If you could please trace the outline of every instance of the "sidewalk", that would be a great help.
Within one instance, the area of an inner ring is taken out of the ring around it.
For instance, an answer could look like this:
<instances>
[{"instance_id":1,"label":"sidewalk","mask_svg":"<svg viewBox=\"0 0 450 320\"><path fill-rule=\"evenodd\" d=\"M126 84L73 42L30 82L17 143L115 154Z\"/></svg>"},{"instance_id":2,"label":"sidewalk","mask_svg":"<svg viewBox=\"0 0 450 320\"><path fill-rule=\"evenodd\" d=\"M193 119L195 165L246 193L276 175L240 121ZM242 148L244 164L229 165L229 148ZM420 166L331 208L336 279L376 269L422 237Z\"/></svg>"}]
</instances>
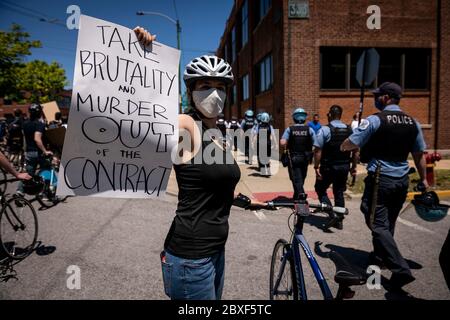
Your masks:
<instances>
[{"instance_id":1,"label":"sidewalk","mask_svg":"<svg viewBox=\"0 0 450 320\"><path fill-rule=\"evenodd\" d=\"M292 197L293 191L287 168L284 168L279 161L272 161L271 166L272 176L266 177L260 175L257 166L256 157L251 165L245 164L242 154L238 154L237 162L241 170L241 179L236 188L236 191L254 198L260 201L267 201L279 196ZM314 190L315 174L312 164L308 168L308 172L304 187L310 199L318 199ZM167 192L172 195L177 195L178 191L174 171L172 170L167 189ZM450 160L442 160L436 163L436 169L445 169L450 170ZM364 165L358 165L357 174L364 174L366 170ZM329 189L329 196L331 200L334 197ZM412 160L409 165L414 166ZM347 192L348 195L352 196L348 190Z\"/></svg>"}]
</instances>

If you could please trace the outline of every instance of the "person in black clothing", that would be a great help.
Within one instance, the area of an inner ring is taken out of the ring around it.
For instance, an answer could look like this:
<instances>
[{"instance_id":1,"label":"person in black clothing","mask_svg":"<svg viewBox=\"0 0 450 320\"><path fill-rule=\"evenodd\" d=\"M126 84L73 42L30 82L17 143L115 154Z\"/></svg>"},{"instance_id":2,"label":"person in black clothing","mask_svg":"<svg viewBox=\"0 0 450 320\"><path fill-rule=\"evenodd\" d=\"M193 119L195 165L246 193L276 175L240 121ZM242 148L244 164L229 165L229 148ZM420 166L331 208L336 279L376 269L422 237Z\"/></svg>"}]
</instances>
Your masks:
<instances>
[{"instance_id":1,"label":"person in black clothing","mask_svg":"<svg viewBox=\"0 0 450 320\"><path fill-rule=\"evenodd\" d=\"M399 105L402 95L402 88L397 83L385 82L373 91L375 106L380 112L370 116L361 122L360 126L354 130L352 134L341 146L341 151L352 151L361 148L360 155L361 162L367 163L368 175L365 180L365 187L361 202L361 210L365 217L367 226L371 229L374 250L371 254L369 263L383 265L393 272L389 282L392 291L401 291L402 287L415 280L408 264L401 254L394 238L396 222L407 196L409 181L409 168L408 156L411 152L421 182L425 188L429 187L426 177L426 161L423 153L426 148L420 124L410 116L402 111Z\"/></svg>"},{"instance_id":2,"label":"person in black clothing","mask_svg":"<svg viewBox=\"0 0 450 320\"><path fill-rule=\"evenodd\" d=\"M253 148L251 143L252 141L252 137L253 129L256 124L256 122L254 118L254 114L252 110L246 110L244 120L242 121L240 126L243 131L244 145L245 162L248 164L252 163L253 152L251 152Z\"/></svg>"},{"instance_id":3,"label":"person in black clothing","mask_svg":"<svg viewBox=\"0 0 450 320\"><path fill-rule=\"evenodd\" d=\"M216 123L217 128L219 129L222 135L223 140L226 141L227 135L227 123L224 118L224 115L222 114L220 114Z\"/></svg>"},{"instance_id":4,"label":"person in black clothing","mask_svg":"<svg viewBox=\"0 0 450 320\"><path fill-rule=\"evenodd\" d=\"M26 145L25 154L26 166L25 168L27 173L32 176L35 174L38 165L42 167L45 166L45 156L49 156L53 153L46 149L42 141L45 130L45 124L40 121L42 116L42 106L38 104L32 104L29 108L29 112L30 116L29 120L24 122L23 129ZM19 195L23 195L23 184L19 183L17 191Z\"/></svg>"},{"instance_id":5,"label":"person in black clothing","mask_svg":"<svg viewBox=\"0 0 450 320\"><path fill-rule=\"evenodd\" d=\"M55 119L49 123L48 127L49 129L53 129L58 128L62 126L62 113L58 111L59 112L55 112Z\"/></svg>"},{"instance_id":6,"label":"person in black clothing","mask_svg":"<svg viewBox=\"0 0 450 320\"><path fill-rule=\"evenodd\" d=\"M239 124L237 118L233 116L228 126L228 129L229 135L232 139L233 140L229 142L233 145L232 146L234 151L237 151L238 145L238 139L239 135L238 132L236 132L239 128Z\"/></svg>"},{"instance_id":7,"label":"person in black clothing","mask_svg":"<svg viewBox=\"0 0 450 320\"><path fill-rule=\"evenodd\" d=\"M301 194L305 193L304 187L304 182L306 178L308 166L312 157L312 148L315 137L315 133L312 128L305 124L307 114L303 108L298 108L292 113L293 120L295 124L286 129L280 141L280 145L285 147L289 152L290 163L288 164L290 181L292 181L294 192L293 196L295 200L299 199Z\"/></svg>"},{"instance_id":8,"label":"person in black clothing","mask_svg":"<svg viewBox=\"0 0 450 320\"><path fill-rule=\"evenodd\" d=\"M257 126L255 130L256 134L254 139L256 139L256 144L258 164L259 170L261 175L267 177L271 176L270 164L270 160L272 155L272 148L277 149L277 142L275 139L275 133L274 129L270 123L271 117L267 112L263 112L260 117L260 122Z\"/></svg>"},{"instance_id":9,"label":"person in black clothing","mask_svg":"<svg viewBox=\"0 0 450 320\"><path fill-rule=\"evenodd\" d=\"M13 121L8 125L8 130L7 143L8 149L11 154L15 154L23 152L24 143L23 126L23 115L21 109L16 109L14 112L15 117Z\"/></svg>"},{"instance_id":10,"label":"person in black clothing","mask_svg":"<svg viewBox=\"0 0 450 320\"><path fill-rule=\"evenodd\" d=\"M180 137L190 139L190 148L181 149L181 144L177 154L181 158L173 163L178 185L178 204L176 214L164 243L164 251L160 253L165 293L172 299L180 300L193 299L201 300L208 299L221 299L224 280L225 248L229 227L228 220L231 207L236 199L243 198L235 194L235 187L240 178L240 170L233 158L229 148L208 131L209 128L217 130L216 123L218 115L222 113L226 97L226 89L234 80L231 67L226 61L218 57L205 55L194 59L186 66L183 77L186 85L191 107L188 113L179 116ZM145 46L156 38L141 28L135 28L136 36ZM215 151L212 163L206 160L203 151L211 145ZM266 206L261 203L246 201L247 205Z\"/></svg>"},{"instance_id":11,"label":"person in black clothing","mask_svg":"<svg viewBox=\"0 0 450 320\"><path fill-rule=\"evenodd\" d=\"M340 145L351 135L352 131L350 127L345 124L340 120L342 116L343 109L337 105L333 105L330 109L328 115L329 124L319 129L315 145L314 160L314 167L316 174L315 190L321 203L325 203L331 206L332 204L327 194L327 190L332 183L335 206L344 208L345 204L344 193L346 189L347 178L350 170L353 176L356 174L356 156L351 157L351 152L340 152ZM335 225L338 229L342 229L342 221L343 217L340 217L340 221Z\"/></svg>"}]
</instances>

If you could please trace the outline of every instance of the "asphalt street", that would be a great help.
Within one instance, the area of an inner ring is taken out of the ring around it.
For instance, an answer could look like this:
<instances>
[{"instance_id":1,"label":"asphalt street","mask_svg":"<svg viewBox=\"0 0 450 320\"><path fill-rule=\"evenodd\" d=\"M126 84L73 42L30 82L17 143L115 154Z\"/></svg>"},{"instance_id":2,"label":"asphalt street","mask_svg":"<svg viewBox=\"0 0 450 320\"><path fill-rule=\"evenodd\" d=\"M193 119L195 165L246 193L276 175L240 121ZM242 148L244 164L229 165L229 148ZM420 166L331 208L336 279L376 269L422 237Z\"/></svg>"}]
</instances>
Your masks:
<instances>
[{"instance_id":1,"label":"asphalt street","mask_svg":"<svg viewBox=\"0 0 450 320\"><path fill-rule=\"evenodd\" d=\"M159 255L176 208L176 197L166 196L166 200L141 200L74 197L50 209L38 211L39 219L39 247L27 258L8 269L3 261L0 277L0 299L168 299L164 294ZM285 209L274 212L262 211L257 214L237 208L232 210L230 220L230 233L226 248L226 271L223 299L268 299L270 259L275 242L280 238L290 239L290 232L288 226L289 210ZM418 299L450 299L450 290L446 287L438 262L438 256L450 226L449 217L437 223L428 223L419 219L411 207L402 215L396 230L396 239L401 251L411 264L416 281L405 287L406 291ZM333 280L335 266L325 253L333 249L341 254L360 272L365 272L368 254L371 250L370 234L358 209L360 199L354 199L347 202L350 213L344 221L344 229L326 233L319 228L325 222L325 215L311 216L305 225L304 232L317 257L319 263L332 291L336 294L337 287ZM406 297L391 294L383 288L369 290L366 286L354 287L356 292L355 299L401 299ZM305 266L308 294L310 299L321 299L320 292L309 269ZM69 289L67 283L72 265L79 267L81 289ZM390 271L382 271L383 278L390 278ZM320 240L321 246L315 245Z\"/></svg>"}]
</instances>

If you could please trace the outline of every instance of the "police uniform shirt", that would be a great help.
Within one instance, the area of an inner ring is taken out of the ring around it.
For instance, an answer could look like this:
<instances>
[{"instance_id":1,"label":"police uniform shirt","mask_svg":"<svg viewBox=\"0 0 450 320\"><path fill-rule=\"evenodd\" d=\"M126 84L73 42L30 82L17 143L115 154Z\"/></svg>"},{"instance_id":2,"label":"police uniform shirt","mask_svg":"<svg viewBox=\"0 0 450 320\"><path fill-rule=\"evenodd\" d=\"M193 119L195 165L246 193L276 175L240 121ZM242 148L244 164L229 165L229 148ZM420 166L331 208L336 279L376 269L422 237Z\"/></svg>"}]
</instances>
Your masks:
<instances>
[{"instance_id":1,"label":"police uniform shirt","mask_svg":"<svg viewBox=\"0 0 450 320\"><path fill-rule=\"evenodd\" d=\"M289 126L284 132L282 136L282 139L289 141L289 136L290 138L291 130ZM314 146L317 142L315 141L317 140L315 131L310 127L309 128L309 132L311 136L313 144ZM292 126L305 126L305 124L297 124L297 123Z\"/></svg>"},{"instance_id":2,"label":"police uniform shirt","mask_svg":"<svg viewBox=\"0 0 450 320\"><path fill-rule=\"evenodd\" d=\"M323 149L324 145L331 140L331 131L329 127L327 126L322 126L322 128L318 131L316 135L316 139L313 145L318 148ZM329 123L334 127L337 128L347 128L347 125L342 122L343 121L338 120L334 120Z\"/></svg>"},{"instance_id":3,"label":"police uniform shirt","mask_svg":"<svg viewBox=\"0 0 450 320\"><path fill-rule=\"evenodd\" d=\"M349 139L351 142L361 148L368 142L370 138L378 129L381 123L379 117L375 115L371 115L366 119L362 121L359 127L355 129ZM396 177L402 177L408 173L409 169L408 161L400 162L383 161L379 160L381 167L381 174ZM410 151L413 153L418 152L422 152L427 148L424 140L422 131L419 123L414 120L418 129L418 133L412 150ZM366 167L369 172L375 172L377 164L376 159L371 159ZM398 105L390 105L385 107L384 111L402 111Z\"/></svg>"}]
</instances>

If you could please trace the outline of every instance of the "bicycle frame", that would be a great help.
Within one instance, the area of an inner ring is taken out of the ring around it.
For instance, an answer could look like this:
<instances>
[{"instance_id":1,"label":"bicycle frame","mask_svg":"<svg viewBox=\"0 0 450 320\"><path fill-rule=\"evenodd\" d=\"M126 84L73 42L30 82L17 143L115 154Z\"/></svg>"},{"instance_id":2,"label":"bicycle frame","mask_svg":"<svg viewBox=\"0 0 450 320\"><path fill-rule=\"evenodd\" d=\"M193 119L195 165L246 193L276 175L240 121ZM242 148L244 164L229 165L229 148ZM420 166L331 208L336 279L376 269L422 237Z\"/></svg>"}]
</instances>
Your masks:
<instances>
[{"instance_id":1,"label":"bicycle frame","mask_svg":"<svg viewBox=\"0 0 450 320\"><path fill-rule=\"evenodd\" d=\"M295 230L292 243L291 249L293 253L294 263L297 282L297 286L299 293L299 297L304 300L307 300L307 296L306 289L303 272L301 261L300 248L301 247L307 258L323 296L325 300L330 300L334 299L332 294L320 268L318 263L313 254L308 244L306 239L303 234L303 229L304 217L297 217L297 221L295 225Z\"/></svg>"},{"instance_id":2,"label":"bicycle frame","mask_svg":"<svg viewBox=\"0 0 450 320\"><path fill-rule=\"evenodd\" d=\"M307 295L305 281L303 273L303 269L301 261L300 248L301 247L307 258L325 300L330 300L334 299L333 295L313 254L303 234L304 217L296 216L297 220L295 226L293 238L288 250L283 256L281 263L281 267L274 287L274 291L277 291L283 274L285 270L286 263L291 256L293 257L297 284L298 295L300 300L307 300Z\"/></svg>"}]
</instances>

